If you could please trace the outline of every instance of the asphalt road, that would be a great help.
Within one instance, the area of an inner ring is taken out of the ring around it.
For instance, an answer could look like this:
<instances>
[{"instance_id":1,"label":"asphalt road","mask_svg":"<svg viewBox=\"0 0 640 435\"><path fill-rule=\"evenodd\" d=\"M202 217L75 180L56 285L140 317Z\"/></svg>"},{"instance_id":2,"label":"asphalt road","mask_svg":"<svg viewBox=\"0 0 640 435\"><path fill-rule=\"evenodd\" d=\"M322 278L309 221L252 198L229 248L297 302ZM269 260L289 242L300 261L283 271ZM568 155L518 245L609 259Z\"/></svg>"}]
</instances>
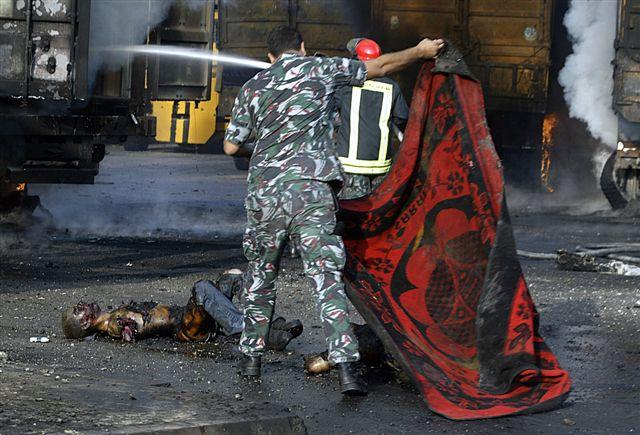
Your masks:
<instances>
[{"instance_id":1,"label":"asphalt road","mask_svg":"<svg viewBox=\"0 0 640 435\"><path fill-rule=\"evenodd\" d=\"M12 226L0 229L0 353L0 390L0 434L103 430L131 425L168 425L187 419L259 417L285 415L299 415L310 433L626 433L640 430L640 308L633 307L640 298L640 278L560 271L549 261L523 261L524 272L541 316L541 332L573 379L573 392L563 408L549 413L484 421L451 422L430 412L411 386L393 377L369 373L370 395L361 399L345 399L339 394L336 374L309 378L302 370L303 356L324 349L322 332L298 260L286 260L280 277L277 313L304 320L305 334L290 344L288 352L268 354L261 384L242 381L235 377L233 343L227 340L195 345L157 339L127 345L109 340L71 341L62 338L59 322L62 310L81 300L112 306L132 299L181 304L188 299L190 287L198 279L215 277L222 269L244 264L238 240L243 224L244 177L226 157L180 153L171 148L157 148L147 153L127 153L112 147L95 186L41 186L32 189L54 216L53 226L44 228L44 214L31 228L17 232ZM637 241L640 233L639 219L603 213L573 217L553 207L541 213L526 206L512 214L519 249L550 252L588 242ZM29 343L31 336L48 336L50 343Z\"/></svg>"}]
</instances>

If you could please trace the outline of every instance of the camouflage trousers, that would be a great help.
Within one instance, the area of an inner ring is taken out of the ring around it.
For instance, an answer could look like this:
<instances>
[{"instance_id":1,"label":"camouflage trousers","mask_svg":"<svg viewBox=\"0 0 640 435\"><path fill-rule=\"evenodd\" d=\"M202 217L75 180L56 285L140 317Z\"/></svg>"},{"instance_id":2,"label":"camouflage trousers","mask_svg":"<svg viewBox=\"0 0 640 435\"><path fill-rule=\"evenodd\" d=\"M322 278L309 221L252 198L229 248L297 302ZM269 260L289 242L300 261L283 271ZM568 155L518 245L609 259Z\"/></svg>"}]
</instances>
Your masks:
<instances>
[{"instance_id":1,"label":"camouflage trousers","mask_svg":"<svg viewBox=\"0 0 640 435\"><path fill-rule=\"evenodd\" d=\"M327 340L330 361L334 363L357 361L359 357L357 340L350 327L347 309L347 299L342 280L342 270L345 264L345 253L342 238L334 233L336 222L336 204L331 186L324 182L308 180L291 182L278 187L260 189L249 194L246 201L248 223L243 242L243 249L248 262L248 277L243 294L245 326L240 342L240 351L246 355L255 356L261 355L264 351L276 300L275 282L278 275L281 256L286 242L290 237L296 243L304 265L305 273L310 282Z\"/></svg>"},{"instance_id":2,"label":"camouflage trousers","mask_svg":"<svg viewBox=\"0 0 640 435\"><path fill-rule=\"evenodd\" d=\"M355 199L368 195L384 180L384 175L373 176L356 174L345 174L345 181L342 189L340 192L339 197L344 200Z\"/></svg>"}]
</instances>

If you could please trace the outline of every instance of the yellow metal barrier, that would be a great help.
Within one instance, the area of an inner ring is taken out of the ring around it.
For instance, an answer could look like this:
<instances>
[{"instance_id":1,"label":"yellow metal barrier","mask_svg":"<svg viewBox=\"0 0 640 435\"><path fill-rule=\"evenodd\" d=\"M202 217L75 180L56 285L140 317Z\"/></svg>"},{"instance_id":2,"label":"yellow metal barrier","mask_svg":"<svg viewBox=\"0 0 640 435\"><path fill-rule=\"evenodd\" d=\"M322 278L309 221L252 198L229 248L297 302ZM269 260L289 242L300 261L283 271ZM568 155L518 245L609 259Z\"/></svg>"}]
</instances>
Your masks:
<instances>
[{"instance_id":1,"label":"yellow metal barrier","mask_svg":"<svg viewBox=\"0 0 640 435\"><path fill-rule=\"evenodd\" d=\"M198 102L192 101L152 101L153 114L157 119L156 141L162 143L175 143L181 145L199 145L206 144L216 131L216 112L218 104L218 93L212 92L211 100ZM215 78L212 84L212 90L215 84Z\"/></svg>"}]
</instances>

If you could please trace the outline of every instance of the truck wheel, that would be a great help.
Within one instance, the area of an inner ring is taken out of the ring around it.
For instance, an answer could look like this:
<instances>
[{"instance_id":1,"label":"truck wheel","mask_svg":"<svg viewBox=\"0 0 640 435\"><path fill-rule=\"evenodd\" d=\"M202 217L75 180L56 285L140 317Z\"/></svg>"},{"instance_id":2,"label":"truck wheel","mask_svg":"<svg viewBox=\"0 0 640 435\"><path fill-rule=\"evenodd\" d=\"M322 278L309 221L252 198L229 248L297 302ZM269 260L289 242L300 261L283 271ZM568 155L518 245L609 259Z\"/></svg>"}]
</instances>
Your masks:
<instances>
[{"instance_id":1,"label":"truck wheel","mask_svg":"<svg viewBox=\"0 0 640 435\"><path fill-rule=\"evenodd\" d=\"M625 209L629 202L620 189L616 181L615 172L615 165L617 153L614 151L607 161L602 172L600 179L600 185L603 193L614 210Z\"/></svg>"}]
</instances>

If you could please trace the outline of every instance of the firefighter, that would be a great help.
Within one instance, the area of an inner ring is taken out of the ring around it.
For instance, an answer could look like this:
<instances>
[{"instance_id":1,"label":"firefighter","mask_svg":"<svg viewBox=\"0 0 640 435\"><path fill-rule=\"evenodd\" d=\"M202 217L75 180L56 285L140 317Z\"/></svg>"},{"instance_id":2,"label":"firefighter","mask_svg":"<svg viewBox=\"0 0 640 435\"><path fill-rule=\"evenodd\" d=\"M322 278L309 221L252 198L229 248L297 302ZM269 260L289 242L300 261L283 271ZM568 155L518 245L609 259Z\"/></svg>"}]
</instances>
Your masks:
<instances>
[{"instance_id":1,"label":"firefighter","mask_svg":"<svg viewBox=\"0 0 640 435\"><path fill-rule=\"evenodd\" d=\"M352 199L368 195L382 180L391 167L393 154L391 140L394 130L401 132L407 123L409 110L399 85L390 78L383 77L367 80L362 87L344 87L337 93L336 106L340 116L340 124L337 135L338 151L343 168L346 174L344 186L340 194L340 199ZM346 46L353 56L364 62L374 60L382 55L381 47L371 39L358 38L350 41Z\"/></svg>"},{"instance_id":2,"label":"firefighter","mask_svg":"<svg viewBox=\"0 0 640 435\"><path fill-rule=\"evenodd\" d=\"M343 240L335 234L336 218L336 201L335 188L343 182L342 170L333 139L334 95L342 87L364 85L366 80L380 77L406 67L419 60L433 58L444 45L444 41L425 39L415 47L396 53L386 54L368 62L339 58L307 57L303 38L297 30L281 25L270 32L267 42L271 67L257 74L242 87L235 102L230 123L225 136L224 149L231 156L251 156L248 178L248 193L245 204L248 222L243 241L244 252L249 262L248 270L251 276L244 288L244 308L245 324L239 347L244 356L237 369L241 376L259 377L261 373L261 356L264 352L275 303L275 285L284 244L290 236L297 240L305 272L310 282L324 328L329 350L329 360L338 367L342 394L366 395L366 387L357 369L359 357L357 340L350 329L347 310L347 299L342 279L345 256ZM256 138L253 152L244 148L253 130Z\"/></svg>"}]
</instances>

